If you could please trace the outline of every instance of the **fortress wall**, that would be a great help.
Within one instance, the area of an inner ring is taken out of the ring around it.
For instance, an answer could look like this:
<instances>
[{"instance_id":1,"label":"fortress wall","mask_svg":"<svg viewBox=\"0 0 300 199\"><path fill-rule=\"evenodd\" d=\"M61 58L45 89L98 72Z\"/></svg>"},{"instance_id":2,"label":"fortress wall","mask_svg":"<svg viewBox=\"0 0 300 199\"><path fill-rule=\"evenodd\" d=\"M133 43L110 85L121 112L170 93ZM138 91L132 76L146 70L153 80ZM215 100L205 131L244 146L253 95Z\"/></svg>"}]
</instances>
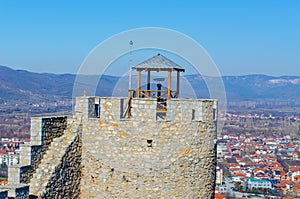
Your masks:
<instances>
[{"instance_id":1,"label":"fortress wall","mask_svg":"<svg viewBox=\"0 0 300 199\"><path fill-rule=\"evenodd\" d=\"M50 172L45 181L45 191L41 192L40 198L61 198L65 197L72 198L213 198L215 183L216 149L216 120L217 102L213 100L172 99L167 101L167 112L163 118L157 119L157 101L152 99L132 99L131 104L131 118L123 117L128 103L128 98L79 97L76 102L75 115L77 123L81 124L78 135L63 138L68 134L64 132L69 121L66 117L57 117L51 120L45 118L33 119L32 140L35 145L24 145L22 149L21 166L10 167L10 183L15 185L10 191L11 196L17 193L19 182L28 182L43 158L48 166L51 161L45 153L54 138L65 134L60 142L65 144L65 150L61 151L61 158L54 170ZM49 158L53 158L50 154Z\"/></svg>"},{"instance_id":2,"label":"fortress wall","mask_svg":"<svg viewBox=\"0 0 300 199\"><path fill-rule=\"evenodd\" d=\"M147 121L145 120L155 121L156 119L156 113L157 101L154 99L134 99L136 98L132 99L132 119L134 120Z\"/></svg>"},{"instance_id":3,"label":"fortress wall","mask_svg":"<svg viewBox=\"0 0 300 199\"><path fill-rule=\"evenodd\" d=\"M31 118L31 145L45 145L49 146L53 139L62 135L67 126L67 116L57 116L53 117L35 117Z\"/></svg>"},{"instance_id":4,"label":"fortress wall","mask_svg":"<svg viewBox=\"0 0 300 199\"><path fill-rule=\"evenodd\" d=\"M64 134L64 130L65 130L67 126L68 120L67 116L57 116L53 117L35 117L31 118L31 145L21 145L20 154L20 164L16 167L8 169L9 175L9 184L25 183L29 183L34 171L40 163L47 149L55 137L59 137ZM19 174L19 177L14 176Z\"/></svg>"},{"instance_id":5,"label":"fortress wall","mask_svg":"<svg viewBox=\"0 0 300 199\"><path fill-rule=\"evenodd\" d=\"M80 134L75 137L73 142L69 145L63 157L58 165L55 169L55 171L50 178L47 183L45 191L41 197L42 198L79 198L80 191L80 187L79 187L81 179L81 161L82 145L81 136Z\"/></svg>"},{"instance_id":6,"label":"fortress wall","mask_svg":"<svg viewBox=\"0 0 300 199\"><path fill-rule=\"evenodd\" d=\"M217 101L215 100L204 99L200 100L186 99L170 99L172 100L168 100L168 105L167 120L172 121L178 121L182 122L187 121L195 121L200 122L215 121L217 120L216 115L217 105Z\"/></svg>"},{"instance_id":7,"label":"fortress wall","mask_svg":"<svg viewBox=\"0 0 300 199\"><path fill-rule=\"evenodd\" d=\"M81 198L156 198L160 197L169 198L212 198L214 192L215 170L216 120L215 116L216 106L216 100L171 100L167 101L168 110L166 118L163 122L156 119L156 101L151 99L132 99L132 119L122 119L120 112L122 105L120 105L121 98L98 98L100 102L100 118L90 117L94 114L86 114L87 118L83 120L82 174L81 187ZM94 107L90 104L82 105L75 105L84 112L84 107ZM93 103L86 96L85 103Z\"/></svg>"},{"instance_id":8,"label":"fortress wall","mask_svg":"<svg viewBox=\"0 0 300 199\"><path fill-rule=\"evenodd\" d=\"M95 108L95 104L100 104L99 103L99 98L97 97L76 97L75 114L75 116L83 117L81 118L83 119L96 117ZM96 102L97 100L97 103Z\"/></svg>"}]
</instances>

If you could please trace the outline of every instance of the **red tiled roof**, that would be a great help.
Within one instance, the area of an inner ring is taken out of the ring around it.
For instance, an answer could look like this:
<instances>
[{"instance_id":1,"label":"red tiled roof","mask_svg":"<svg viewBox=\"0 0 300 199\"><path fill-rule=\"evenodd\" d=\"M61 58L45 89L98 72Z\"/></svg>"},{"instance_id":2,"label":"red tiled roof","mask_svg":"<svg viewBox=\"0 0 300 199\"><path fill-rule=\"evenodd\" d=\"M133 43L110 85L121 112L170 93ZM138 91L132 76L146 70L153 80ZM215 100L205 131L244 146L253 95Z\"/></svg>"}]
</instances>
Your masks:
<instances>
[{"instance_id":1,"label":"red tiled roof","mask_svg":"<svg viewBox=\"0 0 300 199\"><path fill-rule=\"evenodd\" d=\"M296 182L289 180L282 180L281 183L287 184L291 184L290 185L292 184L295 185L296 183Z\"/></svg>"},{"instance_id":2,"label":"red tiled roof","mask_svg":"<svg viewBox=\"0 0 300 199\"><path fill-rule=\"evenodd\" d=\"M241 173L238 173L234 174L234 176L247 176L245 174Z\"/></svg>"},{"instance_id":3,"label":"red tiled roof","mask_svg":"<svg viewBox=\"0 0 300 199\"><path fill-rule=\"evenodd\" d=\"M221 194L215 193L214 198L217 199L226 199L226 195L225 194Z\"/></svg>"},{"instance_id":4,"label":"red tiled roof","mask_svg":"<svg viewBox=\"0 0 300 199\"><path fill-rule=\"evenodd\" d=\"M300 175L295 175L294 178L300 178Z\"/></svg>"},{"instance_id":5,"label":"red tiled roof","mask_svg":"<svg viewBox=\"0 0 300 199\"><path fill-rule=\"evenodd\" d=\"M253 162L247 162L245 165L245 167L250 166L256 166L257 164Z\"/></svg>"},{"instance_id":6,"label":"red tiled roof","mask_svg":"<svg viewBox=\"0 0 300 199\"><path fill-rule=\"evenodd\" d=\"M233 171L242 170L239 168L231 167L230 170Z\"/></svg>"},{"instance_id":7,"label":"red tiled roof","mask_svg":"<svg viewBox=\"0 0 300 199\"><path fill-rule=\"evenodd\" d=\"M300 171L300 166L290 166L290 170L291 172L295 172Z\"/></svg>"},{"instance_id":8,"label":"red tiled roof","mask_svg":"<svg viewBox=\"0 0 300 199\"><path fill-rule=\"evenodd\" d=\"M292 188L292 189L294 193L297 193L298 191L299 188L300 190L300 185L299 184L295 186Z\"/></svg>"},{"instance_id":9,"label":"red tiled roof","mask_svg":"<svg viewBox=\"0 0 300 199\"><path fill-rule=\"evenodd\" d=\"M7 185L8 183L8 181L0 181L0 185Z\"/></svg>"},{"instance_id":10,"label":"red tiled roof","mask_svg":"<svg viewBox=\"0 0 300 199\"><path fill-rule=\"evenodd\" d=\"M281 199L294 199L294 198L290 196L286 196Z\"/></svg>"},{"instance_id":11,"label":"red tiled roof","mask_svg":"<svg viewBox=\"0 0 300 199\"><path fill-rule=\"evenodd\" d=\"M4 150L0 150L0 154L5 155L6 153L6 151Z\"/></svg>"},{"instance_id":12,"label":"red tiled roof","mask_svg":"<svg viewBox=\"0 0 300 199\"><path fill-rule=\"evenodd\" d=\"M240 165L236 163L227 163L227 166L233 167L238 166Z\"/></svg>"},{"instance_id":13,"label":"red tiled roof","mask_svg":"<svg viewBox=\"0 0 300 199\"><path fill-rule=\"evenodd\" d=\"M274 187L279 188L286 187L286 184L284 183L277 183L279 184L274 184Z\"/></svg>"}]
</instances>

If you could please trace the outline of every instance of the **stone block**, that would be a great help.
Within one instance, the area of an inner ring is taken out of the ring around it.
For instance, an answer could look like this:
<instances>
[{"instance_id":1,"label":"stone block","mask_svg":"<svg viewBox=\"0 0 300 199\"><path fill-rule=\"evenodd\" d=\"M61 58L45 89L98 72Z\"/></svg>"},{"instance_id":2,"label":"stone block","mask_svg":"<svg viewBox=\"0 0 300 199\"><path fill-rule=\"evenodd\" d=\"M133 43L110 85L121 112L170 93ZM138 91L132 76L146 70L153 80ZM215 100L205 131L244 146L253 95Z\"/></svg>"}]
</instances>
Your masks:
<instances>
[{"instance_id":1,"label":"stone block","mask_svg":"<svg viewBox=\"0 0 300 199\"><path fill-rule=\"evenodd\" d=\"M13 166L9 166L8 169L8 184L10 185L19 184L20 182L20 167L19 165L15 165Z\"/></svg>"},{"instance_id":2,"label":"stone block","mask_svg":"<svg viewBox=\"0 0 300 199\"><path fill-rule=\"evenodd\" d=\"M26 166L31 164L31 145L26 145L24 144L20 146L20 160L19 164L23 166Z\"/></svg>"}]
</instances>

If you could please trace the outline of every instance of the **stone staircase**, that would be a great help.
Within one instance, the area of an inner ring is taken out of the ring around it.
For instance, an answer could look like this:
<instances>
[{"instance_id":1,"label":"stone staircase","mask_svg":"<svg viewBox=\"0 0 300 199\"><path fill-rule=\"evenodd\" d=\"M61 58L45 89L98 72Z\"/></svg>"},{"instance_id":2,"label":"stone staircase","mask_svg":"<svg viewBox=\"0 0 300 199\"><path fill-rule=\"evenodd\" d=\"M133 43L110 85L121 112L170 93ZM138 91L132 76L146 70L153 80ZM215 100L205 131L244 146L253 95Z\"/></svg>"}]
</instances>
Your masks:
<instances>
[{"instance_id":1,"label":"stone staircase","mask_svg":"<svg viewBox=\"0 0 300 199\"><path fill-rule=\"evenodd\" d=\"M77 125L73 123L66 129L64 134L60 137L55 138L49 147L41 162L33 175L33 176L30 182L30 194L40 197L45 191L46 186L49 182L49 180L55 171L56 168L60 163L66 151L72 142L75 140L78 133Z\"/></svg>"}]
</instances>

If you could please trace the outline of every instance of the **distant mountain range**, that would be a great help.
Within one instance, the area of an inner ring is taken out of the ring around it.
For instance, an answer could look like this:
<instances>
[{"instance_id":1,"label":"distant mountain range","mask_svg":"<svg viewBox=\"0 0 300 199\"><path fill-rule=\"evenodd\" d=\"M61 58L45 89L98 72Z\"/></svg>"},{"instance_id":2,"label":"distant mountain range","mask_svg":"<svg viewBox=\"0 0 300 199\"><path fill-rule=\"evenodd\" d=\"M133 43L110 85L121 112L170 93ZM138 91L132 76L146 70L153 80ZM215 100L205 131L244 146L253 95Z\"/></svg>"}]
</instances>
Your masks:
<instances>
[{"instance_id":1,"label":"distant mountain range","mask_svg":"<svg viewBox=\"0 0 300 199\"><path fill-rule=\"evenodd\" d=\"M35 73L22 70L14 70L4 66L0 66L0 103L19 102L34 103L46 101L53 101L71 99L73 90L73 86L76 75L72 74L61 74L39 73ZM253 101L270 99L286 101L291 100L300 100L300 76L286 76L276 77L264 75L246 75L244 76L226 76L222 77L224 84L228 101ZM198 97L203 98L208 98L209 96L205 82L202 77L195 75L186 75L185 78L191 85L196 92ZM109 96L119 79L119 77L108 76L104 75L101 80L101 88L98 87L96 94L100 94L103 96Z\"/></svg>"}]
</instances>

